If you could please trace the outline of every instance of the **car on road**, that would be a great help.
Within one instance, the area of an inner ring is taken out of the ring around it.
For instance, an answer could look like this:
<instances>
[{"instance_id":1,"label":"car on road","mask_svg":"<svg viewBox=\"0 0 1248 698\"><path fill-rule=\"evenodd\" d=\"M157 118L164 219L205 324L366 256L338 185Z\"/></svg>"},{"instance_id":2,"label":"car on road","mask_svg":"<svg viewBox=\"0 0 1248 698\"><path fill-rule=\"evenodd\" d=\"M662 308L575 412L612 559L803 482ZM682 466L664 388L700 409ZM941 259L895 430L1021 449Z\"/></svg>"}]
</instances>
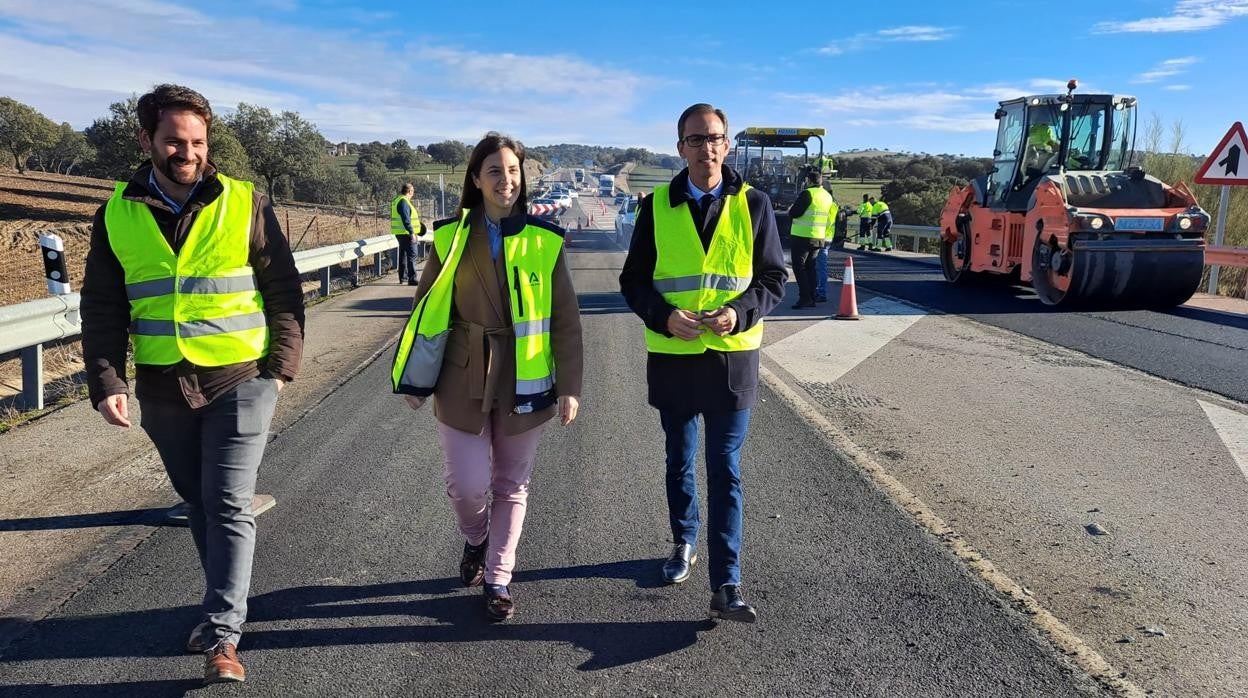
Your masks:
<instances>
[{"instance_id":1,"label":"car on road","mask_svg":"<svg viewBox=\"0 0 1248 698\"><path fill-rule=\"evenodd\" d=\"M622 242L626 242L631 239L632 234L635 223L637 208L640 201L635 197L631 196L627 196L620 202L614 222L617 238Z\"/></svg>"},{"instance_id":2,"label":"car on road","mask_svg":"<svg viewBox=\"0 0 1248 698\"><path fill-rule=\"evenodd\" d=\"M572 198L565 192L556 192L552 191L548 197L564 208L569 208L572 204Z\"/></svg>"}]
</instances>

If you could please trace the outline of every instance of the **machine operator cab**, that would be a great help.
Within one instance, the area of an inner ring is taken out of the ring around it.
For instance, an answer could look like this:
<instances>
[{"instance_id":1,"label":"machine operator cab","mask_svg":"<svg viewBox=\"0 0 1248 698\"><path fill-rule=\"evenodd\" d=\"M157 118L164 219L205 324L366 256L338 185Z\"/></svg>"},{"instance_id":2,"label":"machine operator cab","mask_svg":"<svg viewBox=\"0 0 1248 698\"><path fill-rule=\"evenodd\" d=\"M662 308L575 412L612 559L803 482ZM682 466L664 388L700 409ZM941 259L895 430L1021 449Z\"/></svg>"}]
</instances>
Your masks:
<instances>
[{"instance_id":1,"label":"machine operator cab","mask_svg":"<svg viewBox=\"0 0 1248 698\"><path fill-rule=\"evenodd\" d=\"M1101 94L1073 94L1077 81L1070 80L1067 94L1030 96L1001 102L996 114L998 128L992 172L976 182L983 205L999 210L1024 211L1037 184L1047 175L1065 179L1066 173L1090 172L1121 172L1129 166L1136 128L1136 98L1128 96Z\"/></svg>"}]
</instances>

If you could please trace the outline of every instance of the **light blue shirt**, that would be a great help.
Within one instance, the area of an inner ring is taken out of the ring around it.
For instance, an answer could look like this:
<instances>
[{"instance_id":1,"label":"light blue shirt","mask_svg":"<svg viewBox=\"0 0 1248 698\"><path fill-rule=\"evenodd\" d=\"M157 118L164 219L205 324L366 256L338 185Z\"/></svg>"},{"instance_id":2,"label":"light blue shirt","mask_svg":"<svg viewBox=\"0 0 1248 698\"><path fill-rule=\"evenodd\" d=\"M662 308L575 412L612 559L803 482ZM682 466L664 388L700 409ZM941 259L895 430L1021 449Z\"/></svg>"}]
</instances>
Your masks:
<instances>
[{"instance_id":1,"label":"light blue shirt","mask_svg":"<svg viewBox=\"0 0 1248 698\"><path fill-rule=\"evenodd\" d=\"M695 202L700 202L702 197L709 193L715 199L720 198L722 192L724 181L722 178L718 184L709 192L705 192L700 189L692 182L690 177L687 181L687 188L690 194L693 198Z\"/></svg>"},{"instance_id":2,"label":"light blue shirt","mask_svg":"<svg viewBox=\"0 0 1248 698\"><path fill-rule=\"evenodd\" d=\"M152 169L149 173L149 190L161 198L164 202L168 204L174 214L179 216L185 204L180 204L171 198L161 189ZM198 187L202 182L202 174L189 192L186 201L189 203L193 197Z\"/></svg>"},{"instance_id":3,"label":"light blue shirt","mask_svg":"<svg viewBox=\"0 0 1248 698\"><path fill-rule=\"evenodd\" d=\"M496 261L501 251L501 230L500 223L491 220L487 215L483 215L489 240L491 256Z\"/></svg>"}]
</instances>

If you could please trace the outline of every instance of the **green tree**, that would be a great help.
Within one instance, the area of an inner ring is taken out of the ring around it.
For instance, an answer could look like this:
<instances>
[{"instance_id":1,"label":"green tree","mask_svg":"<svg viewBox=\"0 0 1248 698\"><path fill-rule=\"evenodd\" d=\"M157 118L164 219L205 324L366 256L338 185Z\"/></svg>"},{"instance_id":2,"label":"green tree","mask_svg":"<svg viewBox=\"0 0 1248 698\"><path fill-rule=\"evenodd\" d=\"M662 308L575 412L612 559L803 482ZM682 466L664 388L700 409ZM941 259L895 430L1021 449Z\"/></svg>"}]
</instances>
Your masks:
<instances>
[{"instance_id":1,"label":"green tree","mask_svg":"<svg viewBox=\"0 0 1248 698\"><path fill-rule=\"evenodd\" d=\"M8 97L0 97L0 147L10 153L14 159L15 166L19 173L25 172L26 162L35 151L51 147L56 140L58 130L55 124L33 108Z\"/></svg>"},{"instance_id":2,"label":"green tree","mask_svg":"<svg viewBox=\"0 0 1248 698\"><path fill-rule=\"evenodd\" d=\"M294 180L294 197L299 200L314 203L331 205L354 206L371 198L368 190L355 173L348 169L336 166L332 160L325 159L302 176Z\"/></svg>"},{"instance_id":3,"label":"green tree","mask_svg":"<svg viewBox=\"0 0 1248 698\"><path fill-rule=\"evenodd\" d=\"M128 179L132 173L146 158L137 141L139 126L137 114L138 96L132 96L128 99L110 104L108 116L97 119L84 132L87 141L96 153L93 160L86 168L93 176L119 180Z\"/></svg>"},{"instance_id":4,"label":"green tree","mask_svg":"<svg viewBox=\"0 0 1248 698\"><path fill-rule=\"evenodd\" d=\"M454 140L441 141L443 142L429 144L426 150L434 161L449 166L453 174L456 167L467 162L471 153L471 148L462 142Z\"/></svg>"},{"instance_id":5,"label":"green tree","mask_svg":"<svg viewBox=\"0 0 1248 698\"><path fill-rule=\"evenodd\" d=\"M247 153L252 170L265 180L270 196L276 197L278 180L284 177L295 178L317 166L327 147L327 143L313 125L294 112L286 111L277 116L266 108L240 103L236 111L226 120Z\"/></svg>"},{"instance_id":6,"label":"green tree","mask_svg":"<svg viewBox=\"0 0 1248 698\"><path fill-rule=\"evenodd\" d=\"M70 174L74 168L91 159L94 152L83 134L75 130L67 123L62 123L55 131L54 137L44 146L34 151L34 157L42 170L66 174Z\"/></svg>"},{"instance_id":7,"label":"green tree","mask_svg":"<svg viewBox=\"0 0 1248 698\"><path fill-rule=\"evenodd\" d=\"M391 154L385 161L386 166L391 169L402 170L405 177L409 170L414 168L419 163L417 152L409 146L406 140L400 139L393 142L390 146Z\"/></svg>"},{"instance_id":8,"label":"green tree","mask_svg":"<svg viewBox=\"0 0 1248 698\"><path fill-rule=\"evenodd\" d=\"M388 201L397 195L396 186L385 163L374 154L361 154L357 160L355 172L359 181L363 183L372 199L379 202Z\"/></svg>"},{"instance_id":9,"label":"green tree","mask_svg":"<svg viewBox=\"0 0 1248 698\"><path fill-rule=\"evenodd\" d=\"M219 172L233 178L251 181L255 179L256 174L252 171L247 153L228 122L216 118L211 128L209 135L209 156Z\"/></svg>"}]
</instances>

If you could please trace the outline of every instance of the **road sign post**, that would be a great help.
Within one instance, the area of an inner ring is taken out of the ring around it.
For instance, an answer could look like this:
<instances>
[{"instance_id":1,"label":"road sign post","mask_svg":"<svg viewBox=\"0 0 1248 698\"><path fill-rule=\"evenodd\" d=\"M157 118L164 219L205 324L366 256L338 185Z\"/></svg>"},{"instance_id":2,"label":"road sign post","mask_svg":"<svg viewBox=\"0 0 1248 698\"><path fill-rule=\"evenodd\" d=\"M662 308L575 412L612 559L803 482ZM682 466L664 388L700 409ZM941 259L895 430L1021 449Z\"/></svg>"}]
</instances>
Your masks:
<instances>
[{"instance_id":1,"label":"road sign post","mask_svg":"<svg viewBox=\"0 0 1248 698\"><path fill-rule=\"evenodd\" d=\"M1226 218L1229 205L1229 186L1248 185L1248 143L1248 136L1245 132L1242 122L1235 122L1197 171L1193 181L1198 184L1221 184L1218 212L1215 227L1214 246L1220 246L1224 244ZM1217 294L1220 265L1211 265L1207 291L1211 294Z\"/></svg>"}]
</instances>

